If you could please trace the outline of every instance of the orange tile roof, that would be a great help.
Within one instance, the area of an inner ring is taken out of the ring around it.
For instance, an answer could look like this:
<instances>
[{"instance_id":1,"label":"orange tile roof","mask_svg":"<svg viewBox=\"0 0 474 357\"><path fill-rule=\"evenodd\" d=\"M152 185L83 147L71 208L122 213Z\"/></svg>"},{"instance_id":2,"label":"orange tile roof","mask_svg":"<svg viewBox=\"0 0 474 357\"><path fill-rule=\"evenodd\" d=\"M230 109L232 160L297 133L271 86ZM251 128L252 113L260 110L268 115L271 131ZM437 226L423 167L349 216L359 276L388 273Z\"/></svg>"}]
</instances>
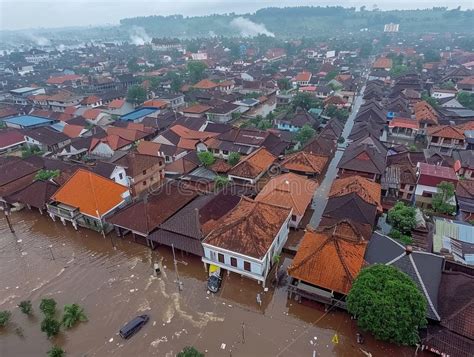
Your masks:
<instances>
[{"instance_id":1,"label":"orange tile roof","mask_svg":"<svg viewBox=\"0 0 474 357\"><path fill-rule=\"evenodd\" d=\"M130 128L126 128L110 126L108 127L107 128L107 134L110 135L115 135L120 137L129 141L134 141L142 139L146 136L146 133L140 130L138 130Z\"/></svg>"},{"instance_id":2,"label":"orange tile roof","mask_svg":"<svg viewBox=\"0 0 474 357\"><path fill-rule=\"evenodd\" d=\"M214 82L207 79L203 79L194 85L194 88L201 89L212 89L217 87L218 85L218 84Z\"/></svg>"},{"instance_id":3,"label":"orange tile roof","mask_svg":"<svg viewBox=\"0 0 474 357\"><path fill-rule=\"evenodd\" d=\"M145 107L151 107L162 108L166 108L168 104L167 102L163 100L154 99L144 102L143 105Z\"/></svg>"},{"instance_id":4,"label":"orange tile roof","mask_svg":"<svg viewBox=\"0 0 474 357\"><path fill-rule=\"evenodd\" d=\"M434 124L438 124L438 117L439 117L436 111L425 101L420 101L416 103L415 103L413 108L414 108L415 117L418 122L429 122Z\"/></svg>"},{"instance_id":5,"label":"orange tile roof","mask_svg":"<svg viewBox=\"0 0 474 357\"><path fill-rule=\"evenodd\" d=\"M93 104L100 102L101 100L100 98L94 95L90 95L92 96L88 96L81 101L81 104L86 104L84 105Z\"/></svg>"},{"instance_id":6,"label":"orange tile roof","mask_svg":"<svg viewBox=\"0 0 474 357\"><path fill-rule=\"evenodd\" d=\"M68 106L70 107L66 107L64 111L65 114L69 114L73 115L77 110L77 108L73 106Z\"/></svg>"},{"instance_id":7,"label":"orange tile roof","mask_svg":"<svg viewBox=\"0 0 474 357\"><path fill-rule=\"evenodd\" d=\"M52 200L74 207L78 207L81 213L94 217L100 218L114 208L121 204L124 200L125 194L129 191L128 188L108 179L89 171L82 169L78 169L60 189L52 196Z\"/></svg>"},{"instance_id":8,"label":"orange tile roof","mask_svg":"<svg viewBox=\"0 0 474 357\"><path fill-rule=\"evenodd\" d=\"M309 173L321 174L327 163L329 159L328 157L301 151L290 155L281 163L282 167L288 170Z\"/></svg>"},{"instance_id":9,"label":"orange tile roof","mask_svg":"<svg viewBox=\"0 0 474 357\"><path fill-rule=\"evenodd\" d=\"M113 101L108 104L108 108L114 109L118 109L122 107L125 103L126 101L123 99L114 99Z\"/></svg>"},{"instance_id":10,"label":"orange tile roof","mask_svg":"<svg viewBox=\"0 0 474 357\"><path fill-rule=\"evenodd\" d=\"M392 68L392 60L389 58L384 57L380 57L374 62L373 67L373 68L380 69L388 69Z\"/></svg>"},{"instance_id":11,"label":"orange tile roof","mask_svg":"<svg viewBox=\"0 0 474 357\"><path fill-rule=\"evenodd\" d=\"M267 150L262 147L245 157L229 171L229 174L240 177L249 178L253 179L269 169L271 165L276 161L276 157Z\"/></svg>"},{"instance_id":12,"label":"orange tile roof","mask_svg":"<svg viewBox=\"0 0 474 357\"><path fill-rule=\"evenodd\" d=\"M71 138L74 138L79 137L79 136L84 128L83 126L77 125L69 125L67 124L64 126L63 133L66 135Z\"/></svg>"},{"instance_id":13,"label":"orange tile roof","mask_svg":"<svg viewBox=\"0 0 474 357\"><path fill-rule=\"evenodd\" d=\"M341 178L334 181L328 196L329 198L343 196L350 193L356 193L360 197L366 202L377 206L379 211L382 212L381 197L381 185L375 182L369 180L360 176L349 176L351 177Z\"/></svg>"},{"instance_id":14,"label":"orange tile roof","mask_svg":"<svg viewBox=\"0 0 474 357\"><path fill-rule=\"evenodd\" d=\"M90 109L86 110L82 115L85 119L94 120L103 112L99 109L93 108Z\"/></svg>"},{"instance_id":15,"label":"orange tile roof","mask_svg":"<svg viewBox=\"0 0 474 357\"><path fill-rule=\"evenodd\" d=\"M461 140L465 139L464 130L456 126L446 125L441 125L443 126L431 127L433 128L428 128L428 136L444 137L442 138L457 139Z\"/></svg>"},{"instance_id":16,"label":"orange tile roof","mask_svg":"<svg viewBox=\"0 0 474 357\"><path fill-rule=\"evenodd\" d=\"M395 118L390 121L389 126L390 127L410 128L413 129L419 129L419 122L415 120L407 118Z\"/></svg>"},{"instance_id":17,"label":"orange tile roof","mask_svg":"<svg viewBox=\"0 0 474 357\"><path fill-rule=\"evenodd\" d=\"M202 114L211 109L213 107L211 107L207 105L199 104L195 104L183 109L183 113L194 114Z\"/></svg>"},{"instance_id":18,"label":"orange tile roof","mask_svg":"<svg viewBox=\"0 0 474 357\"><path fill-rule=\"evenodd\" d=\"M465 78L464 78L458 82L456 83L461 84L474 85L474 76L470 76Z\"/></svg>"},{"instance_id":19,"label":"orange tile roof","mask_svg":"<svg viewBox=\"0 0 474 357\"><path fill-rule=\"evenodd\" d=\"M297 74L294 79L296 81L310 81L310 80L312 76L311 72L301 72Z\"/></svg>"},{"instance_id":20,"label":"orange tile roof","mask_svg":"<svg viewBox=\"0 0 474 357\"><path fill-rule=\"evenodd\" d=\"M202 131L193 130L185 127L181 125L178 124L173 126L169 129L179 136L184 139L185 139L203 140L220 134L217 133L213 133Z\"/></svg>"},{"instance_id":21,"label":"orange tile roof","mask_svg":"<svg viewBox=\"0 0 474 357\"><path fill-rule=\"evenodd\" d=\"M256 201L260 201L284 207L292 208L294 213L300 216L303 216L313 197L315 191L318 186L316 182L308 179L302 176L291 173L288 173L272 178L262 189L255 199Z\"/></svg>"},{"instance_id":22,"label":"orange tile roof","mask_svg":"<svg viewBox=\"0 0 474 357\"><path fill-rule=\"evenodd\" d=\"M288 274L292 277L317 286L343 294L348 294L351 288L352 283L357 276L364 263L364 256L367 245L367 241L356 241L352 238L347 238L345 235L351 228L345 227L347 223L342 227L335 226L325 228L320 231L316 231L308 230L305 234L292 264L288 269Z\"/></svg>"},{"instance_id":23,"label":"orange tile roof","mask_svg":"<svg viewBox=\"0 0 474 357\"><path fill-rule=\"evenodd\" d=\"M153 156L159 156L159 150L162 144L149 141L140 141L137 147L137 151L141 154L143 154Z\"/></svg>"},{"instance_id":24,"label":"orange tile roof","mask_svg":"<svg viewBox=\"0 0 474 357\"><path fill-rule=\"evenodd\" d=\"M67 75L52 77L47 80L46 83L51 84L62 84L67 81L75 81L83 78L79 75L71 74L73 75Z\"/></svg>"}]
</instances>

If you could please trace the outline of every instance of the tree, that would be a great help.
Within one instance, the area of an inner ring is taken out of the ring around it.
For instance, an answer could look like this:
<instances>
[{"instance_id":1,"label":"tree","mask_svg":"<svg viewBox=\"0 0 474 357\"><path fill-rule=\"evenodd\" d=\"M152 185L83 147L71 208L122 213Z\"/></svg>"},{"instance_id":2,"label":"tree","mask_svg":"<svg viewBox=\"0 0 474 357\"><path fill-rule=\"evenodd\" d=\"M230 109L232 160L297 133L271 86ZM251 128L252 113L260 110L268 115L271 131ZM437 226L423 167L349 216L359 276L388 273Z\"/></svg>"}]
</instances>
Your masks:
<instances>
[{"instance_id":1,"label":"tree","mask_svg":"<svg viewBox=\"0 0 474 357\"><path fill-rule=\"evenodd\" d=\"M134 85L129 88L127 94L127 101L133 104L138 105L142 104L147 98L147 94L145 88L139 85Z\"/></svg>"},{"instance_id":2,"label":"tree","mask_svg":"<svg viewBox=\"0 0 474 357\"><path fill-rule=\"evenodd\" d=\"M451 215L456 211L456 207L448 202L454 197L455 188L453 183L444 181L437 185L437 192L434 196L431 204L435 212L443 214L447 214Z\"/></svg>"},{"instance_id":3,"label":"tree","mask_svg":"<svg viewBox=\"0 0 474 357\"><path fill-rule=\"evenodd\" d=\"M48 317L45 317L41 324L41 331L47 334L47 337L50 338L57 335L59 332L61 324L55 318L47 316Z\"/></svg>"},{"instance_id":4,"label":"tree","mask_svg":"<svg viewBox=\"0 0 474 357\"><path fill-rule=\"evenodd\" d=\"M281 90L287 90L291 88L291 84L288 78L282 78L277 81L278 88Z\"/></svg>"},{"instance_id":5,"label":"tree","mask_svg":"<svg viewBox=\"0 0 474 357\"><path fill-rule=\"evenodd\" d=\"M440 61L441 58L439 52L438 52L433 49L429 49L424 52L424 57L425 63L428 62L436 62Z\"/></svg>"},{"instance_id":6,"label":"tree","mask_svg":"<svg viewBox=\"0 0 474 357\"><path fill-rule=\"evenodd\" d=\"M333 70L331 71L326 74L325 79L326 81L330 81L334 79L339 73L337 70Z\"/></svg>"},{"instance_id":7,"label":"tree","mask_svg":"<svg viewBox=\"0 0 474 357\"><path fill-rule=\"evenodd\" d=\"M10 319L11 315L11 312L6 310L2 311L0 311L0 327L5 327L8 323Z\"/></svg>"},{"instance_id":8,"label":"tree","mask_svg":"<svg viewBox=\"0 0 474 357\"><path fill-rule=\"evenodd\" d=\"M399 64L401 65L396 65L391 68L390 72L389 72L392 77L396 77L404 74L408 71L408 67L405 65Z\"/></svg>"},{"instance_id":9,"label":"tree","mask_svg":"<svg viewBox=\"0 0 474 357\"><path fill-rule=\"evenodd\" d=\"M203 357L205 356L204 353L199 352L198 350L193 347L187 346L182 351L177 354L177 357Z\"/></svg>"},{"instance_id":10,"label":"tree","mask_svg":"<svg viewBox=\"0 0 474 357\"><path fill-rule=\"evenodd\" d=\"M422 95L421 99L427 102L431 107L436 108L440 105L439 104L437 100L433 97L430 96L426 93L422 93Z\"/></svg>"},{"instance_id":11,"label":"tree","mask_svg":"<svg viewBox=\"0 0 474 357\"><path fill-rule=\"evenodd\" d=\"M235 152L230 152L228 156L228 162L231 166L235 166L240 160L241 157L239 153Z\"/></svg>"},{"instance_id":12,"label":"tree","mask_svg":"<svg viewBox=\"0 0 474 357\"><path fill-rule=\"evenodd\" d=\"M199 160L203 166L208 167L212 165L215 161L215 159L211 152L207 151L202 151L197 154Z\"/></svg>"},{"instance_id":13,"label":"tree","mask_svg":"<svg viewBox=\"0 0 474 357\"><path fill-rule=\"evenodd\" d=\"M278 266L280 262L281 258L282 257L278 254L273 256L273 262L276 266L275 271L275 279L278 284Z\"/></svg>"},{"instance_id":14,"label":"tree","mask_svg":"<svg viewBox=\"0 0 474 357\"><path fill-rule=\"evenodd\" d=\"M440 84L440 88L445 89L451 90L455 90L456 86L455 83L450 80L449 80Z\"/></svg>"},{"instance_id":15,"label":"tree","mask_svg":"<svg viewBox=\"0 0 474 357\"><path fill-rule=\"evenodd\" d=\"M198 61L189 61L187 65L187 69L189 73L191 82L196 83L200 81L200 80L204 78L204 73L207 66L204 62Z\"/></svg>"},{"instance_id":16,"label":"tree","mask_svg":"<svg viewBox=\"0 0 474 357\"><path fill-rule=\"evenodd\" d=\"M459 92L457 96L457 99L461 105L462 104L464 107L474 110L474 93L463 92Z\"/></svg>"},{"instance_id":17,"label":"tree","mask_svg":"<svg viewBox=\"0 0 474 357\"><path fill-rule=\"evenodd\" d=\"M137 63L137 58L135 57L133 58L131 58L127 63L127 67L130 72L138 72L140 69L139 65Z\"/></svg>"},{"instance_id":18,"label":"tree","mask_svg":"<svg viewBox=\"0 0 474 357\"><path fill-rule=\"evenodd\" d=\"M29 145L25 147L22 150L21 154L22 158L27 158L32 156L41 155L42 153L41 149L37 146L36 145L30 146Z\"/></svg>"},{"instance_id":19,"label":"tree","mask_svg":"<svg viewBox=\"0 0 474 357\"><path fill-rule=\"evenodd\" d=\"M65 354L64 350L61 348L57 346L53 346L48 352L48 357L63 357Z\"/></svg>"},{"instance_id":20,"label":"tree","mask_svg":"<svg viewBox=\"0 0 474 357\"><path fill-rule=\"evenodd\" d=\"M46 317L52 317L55 315L56 311L56 306L57 304L55 300L51 298L52 299L49 299L45 298L47 299L42 299L40 305L40 309Z\"/></svg>"},{"instance_id":21,"label":"tree","mask_svg":"<svg viewBox=\"0 0 474 357\"><path fill-rule=\"evenodd\" d=\"M294 96L291 103L294 110L296 110L298 107L303 109L308 110L312 108L321 108L321 101L319 100L311 94L309 93L302 93L300 92Z\"/></svg>"},{"instance_id":22,"label":"tree","mask_svg":"<svg viewBox=\"0 0 474 357\"><path fill-rule=\"evenodd\" d=\"M370 331L377 339L405 345L415 345L419 340L418 330L427 325L426 315L427 305L424 295L418 289L414 282L405 274L391 266L376 264L362 270L355 280L347 297L347 303L348 311L357 318L357 323L360 328L366 331Z\"/></svg>"},{"instance_id":23,"label":"tree","mask_svg":"<svg viewBox=\"0 0 474 357\"><path fill-rule=\"evenodd\" d=\"M373 47L371 42L367 41L361 45L360 52L360 57L364 58L368 58L372 53L373 51Z\"/></svg>"},{"instance_id":24,"label":"tree","mask_svg":"<svg viewBox=\"0 0 474 357\"><path fill-rule=\"evenodd\" d=\"M412 230L416 225L416 212L415 208L410 206L406 206L403 202L399 201L388 211L388 221L392 226L393 228L397 230L403 234L410 234Z\"/></svg>"},{"instance_id":25,"label":"tree","mask_svg":"<svg viewBox=\"0 0 474 357\"><path fill-rule=\"evenodd\" d=\"M84 309L77 304L72 304L70 305L65 305L64 308L64 313L62 321L62 325L68 329L72 327L78 322L82 322L87 321L87 318L84 312Z\"/></svg>"},{"instance_id":26,"label":"tree","mask_svg":"<svg viewBox=\"0 0 474 357\"><path fill-rule=\"evenodd\" d=\"M41 169L43 170L39 170L35 176L35 180L38 180L47 181L53 178L59 177L60 173L60 170L51 170Z\"/></svg>"},{"instance_id":27,"label":"tree","mask_svg":"<svg viewBox=\"0 0 474 357\"><path fill-rule=\"evenodd\" d=\"M297 132L296 136L295 134L295 139L303 145L304 144L314 136L315 132L315 131L310 125L306 124Z\"/></svg>"},{"instance_id":28,"label":"tree","mask_svg":"<svg viewBox=\"0 0 474 357\"><path fill-rule=\"evenodd\" d=\"M229 179L227 177L218 175L218 176L215 177L214 182L215 188L220 188L224 187L229 183Z\"/></svg>"},{"instance_id":29,"label":"tree","mask_svg":"<svg viewBox=\"0 0 474 357\"><path fill-rule=\"evenodd\" d=\"M26 301L21 301L18 305L18 306L23 313L27 315L31 315L33 311L32 305L30 300L24 300Z\"/></svg>"}]
</instances>

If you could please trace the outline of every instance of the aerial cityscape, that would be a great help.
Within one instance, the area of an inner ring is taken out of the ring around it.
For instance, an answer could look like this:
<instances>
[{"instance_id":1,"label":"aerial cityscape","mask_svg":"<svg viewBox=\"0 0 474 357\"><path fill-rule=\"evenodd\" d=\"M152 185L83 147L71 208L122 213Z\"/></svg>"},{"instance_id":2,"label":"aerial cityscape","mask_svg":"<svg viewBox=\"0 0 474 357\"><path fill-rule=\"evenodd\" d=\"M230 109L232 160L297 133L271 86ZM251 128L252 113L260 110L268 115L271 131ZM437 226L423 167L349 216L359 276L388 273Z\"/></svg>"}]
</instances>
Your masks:
<instances>
[{"instance_id":1,"label":"aerial cityscape","mask_svg":"<svg viewBox=\"0 0 474 357\"><path fill-rule=\"evenodd\" d=\"M55 0L41 2L0 0L0 357L131 356L201 357L206 356L418 356L473 357L474 351L474 13L472 2L384 1L372 5L361 2L270 1L231 3L222 0L170 2Z\"/></svg>"}]
</instances>

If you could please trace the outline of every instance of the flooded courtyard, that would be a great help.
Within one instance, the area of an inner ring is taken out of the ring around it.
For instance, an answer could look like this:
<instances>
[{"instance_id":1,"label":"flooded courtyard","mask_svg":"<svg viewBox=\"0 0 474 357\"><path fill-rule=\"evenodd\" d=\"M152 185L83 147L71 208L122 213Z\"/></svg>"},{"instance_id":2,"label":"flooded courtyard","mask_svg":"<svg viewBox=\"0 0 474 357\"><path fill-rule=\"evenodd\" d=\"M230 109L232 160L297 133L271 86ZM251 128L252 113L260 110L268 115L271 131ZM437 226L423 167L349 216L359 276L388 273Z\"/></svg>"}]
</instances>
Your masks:
<instances>
[{"instance_id":1,"label":"flooded courtyard","mask_svg":"<svg viewBox=\"0 0 474 357\"><path fill-rule=\"evenodd\" d=\"M65 226L35 212L25 210L13 214L11 218L15 233L10 233L3 213L0 219L0 310L12 310L11 321L7 328L0 329L0 356L45 356L53 343L60 346L71 356L173 356L184 347L190 345L210 356L364 356L362 349L373 356L413 356L415 349L395 346L376 341L366 334L363 346L356 343L357 326L347 313L339 311L325 313L323 305L306 302L301 304L287 298L285 283L275 289L270 286L267 292L255 282L234 274L224 276L220 291L216 295L207 293L206 282L207 274L199 258L177 252L176 257L179 276L184 287L179 293L171 250L167 247L159 247L154 251L127 239L121 240L111 234L106 237L84 229L76 231L70 226ZM84 307L89 320L61 333L50 341L40 330L41 316L38 306L43 297L53 297L58 303L58 311L65 304L77 303ZM129 340L122 340L118 335L119 328L138 314L150 314L150 322ZM34 317L27 317L15 306L22 300L31 300L34 307ZM153 269L153 263L163 264L162 273L156 278ZM262 305L257 304L256 297L259 292L262 297ZM338 344L331 341L337 332ZM290 261L286 257L282 263L286 267Z\"/></svg>"}]
</instances>

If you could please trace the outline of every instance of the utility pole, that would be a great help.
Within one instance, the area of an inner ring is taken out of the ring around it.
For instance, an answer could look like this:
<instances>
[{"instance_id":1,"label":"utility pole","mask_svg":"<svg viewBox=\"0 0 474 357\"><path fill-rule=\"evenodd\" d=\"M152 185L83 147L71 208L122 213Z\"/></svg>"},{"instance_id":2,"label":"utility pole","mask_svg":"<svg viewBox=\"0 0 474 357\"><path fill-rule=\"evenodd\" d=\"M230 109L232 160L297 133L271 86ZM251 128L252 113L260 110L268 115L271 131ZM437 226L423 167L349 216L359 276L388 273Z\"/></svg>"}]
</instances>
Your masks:
<instances>
[{"instance_id":1,"label":"utility pole","mask_svg":"<svg viewBox=\"0 0 474 357\"><path fill-rule=\"evenodd\" d=\"M242 344L245 344L245 325L243 321L242 324Z\"/></svg>"},{"instance_id":2,"label":"utility pole","mask_svg":"<svg viewBox=\"0 0 474 357\"><path fill-rule=\"evenodd\" d=\"M180 280L180 279L177 267L177 262L175 254L174 244L172 244L172 249L173 255L174 265L176 276L176 280L178 287L178 292L181 292L182 290L182 283Z\"/></svg>"},{"instance_id":3,"label":"utility pole","mask_svg":"<svg viewBox=\"0 0 474 357\"><path fill-rule=\"evenodd\" d=\"M52 259L53 260L55 260L55 256L54 256L52 248L54 246L50 245L48 247L50 251Z\"/></svg>"},{"instance_id":4,"label":"utility pole","mask_svg":"<svg viewBox=\"0 0 474 357\"><path fill-rule=\"evenodd\" d=\"M6 220L11 233L15 233L15 232L9 218L10 212L11 211L7 209L6 207L4 211Z\"/></svg>"}]
</instances>

